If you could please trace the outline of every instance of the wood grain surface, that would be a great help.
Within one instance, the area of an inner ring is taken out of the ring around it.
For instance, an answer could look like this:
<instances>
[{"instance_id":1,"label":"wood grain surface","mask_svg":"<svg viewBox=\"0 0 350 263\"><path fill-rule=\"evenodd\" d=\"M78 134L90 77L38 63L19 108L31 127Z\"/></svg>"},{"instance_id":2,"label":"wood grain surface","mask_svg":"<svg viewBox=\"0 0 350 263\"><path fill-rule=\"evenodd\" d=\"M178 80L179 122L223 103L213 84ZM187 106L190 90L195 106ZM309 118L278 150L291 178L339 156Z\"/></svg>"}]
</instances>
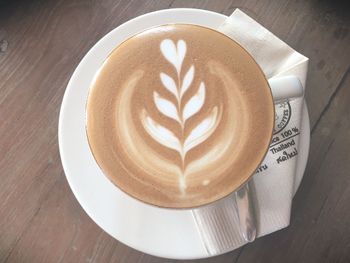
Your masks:
<instances>
[{"instance_id":1,"label":"wood grain surface","mask_svg":"<svg viewBox=\"0 0 350 263\"><path fill-rule=\"evenodd\" d=\"M103 35L124 22L139 15L160 9L182 7L190 7L206 9L229 15L238 7L255 19L293 47L310 58L306 97L310 113L312 131L310 157L305 176L294 200L291 223L288 228L262 238L230 253L213 258L189 262L223 263L232 262L350 262L350 42L350 10L345 1L274 1L266 0L228 1L172 0L126 1L108 0L100 1L84 0L30 1L0 0L0 262L125 262L156 263L177 261L153 257L134 250L120 243L101 230L84 212L71 192L64 175L58 152L57 128L60 105L68 80L82 57Z\"/></svg>"}]
</instances>

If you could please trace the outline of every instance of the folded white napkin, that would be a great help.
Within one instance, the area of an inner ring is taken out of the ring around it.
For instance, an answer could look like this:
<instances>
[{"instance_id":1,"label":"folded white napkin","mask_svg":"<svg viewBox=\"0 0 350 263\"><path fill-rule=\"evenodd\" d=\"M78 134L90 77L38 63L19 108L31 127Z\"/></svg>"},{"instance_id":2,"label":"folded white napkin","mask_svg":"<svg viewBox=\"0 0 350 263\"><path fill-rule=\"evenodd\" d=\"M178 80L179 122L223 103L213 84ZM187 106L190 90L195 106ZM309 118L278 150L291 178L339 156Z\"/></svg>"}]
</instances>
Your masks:
<instances>
[{"instance_id":1,"label":"folded white napkin","mask_svg":"<svg viewBox=\"0 0 350 263\"><path fill-rule=\"evenodd\" d=\"M250 183L257 221L257 235L262 236L283 228L289 225L291 208L294 189L299 141L302 112L303 97L292 101L276 105L276 118L275 133L267 155L259 168ZM253 56L260 66L268 79L278 76L294 75L298 77L304 88L307 73L308 59L294 50L262 26L237 8L233 13L218 30L224 33L239 43ZM232 195L207 206L192 210L193 215L203 242L209 255L215 255L230 251L247 243L241 236L239 229L238 218L235 206L234 193Z\"/></svg>"}]
</instances>

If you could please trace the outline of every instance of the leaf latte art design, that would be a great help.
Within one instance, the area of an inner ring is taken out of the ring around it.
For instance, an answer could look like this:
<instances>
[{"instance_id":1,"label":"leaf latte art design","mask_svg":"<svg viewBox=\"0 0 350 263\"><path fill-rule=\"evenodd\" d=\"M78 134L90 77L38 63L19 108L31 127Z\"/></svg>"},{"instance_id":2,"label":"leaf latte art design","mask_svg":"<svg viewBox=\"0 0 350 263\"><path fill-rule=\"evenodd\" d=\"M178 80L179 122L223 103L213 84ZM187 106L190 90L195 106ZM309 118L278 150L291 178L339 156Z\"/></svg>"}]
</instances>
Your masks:
<instances>
[{"instance_id":1,"label":"leaf latte art design","mask_svg":"<svg viewBox=\"0 0 350 263\"><path fill-rule=\"evenodd\" d=\"M206 116L185 136L185 131L186 123L195 115L200 112L204 104L206 96L206 89L205 84L202 80L196 90L195 94L185 102L184 96L191 87L195 74L195 68L192 64L184 75L182 79L180 75L187 50L186 44L184 40L180 40L175 44L171 39L164 39L160 45L160 50L165 59L175 68L177 74L175 79L169 75L163 72L160 73L160 81L163 87L176 99L176 104L161 96L157 91L153 91L153 100L157 110L163 115L170 118L178 124L181 129L181 136L177 137L175 133L168 128L163 126L150 117L146 110L143 110L141 118L144 128L151 137L157 142L167 148L177 151L181 159L181 167L182 175L179 181L181 190L186 189L186 184L185 180L186 174L186 156L190 150L207 140L214 132L218 124L218 107L214 106L211 112Z\"/></svg>"}]
</instances>

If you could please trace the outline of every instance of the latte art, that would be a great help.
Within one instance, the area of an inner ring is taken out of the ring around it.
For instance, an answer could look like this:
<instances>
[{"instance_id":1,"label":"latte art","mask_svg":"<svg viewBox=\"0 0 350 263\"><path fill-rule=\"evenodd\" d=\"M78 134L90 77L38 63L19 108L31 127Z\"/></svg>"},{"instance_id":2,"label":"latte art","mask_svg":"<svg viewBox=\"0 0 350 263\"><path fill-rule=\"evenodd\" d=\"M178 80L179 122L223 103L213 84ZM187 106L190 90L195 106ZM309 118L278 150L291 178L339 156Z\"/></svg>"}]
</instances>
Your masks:
<instances>
[{"instance_id":1,"label":"latte art","mask_svg":"<svg viewBox=\"0 0 350 263\"><path fill-rule=\"evenodd\" d=\"M179 186L182 193L185 193L186 185L186 155L190 150L203 142L214 132L218 125L220 119L218 111L218 107L214 107L212 111L190 131L187 137L185 137L185 127L186 123L191 117L199 112L203 106L206 92L205 88L205 84L201 82L195 94L184 104L183 97L187 90L190 88L194 78L195 68L192 64L182 80L180 76L183 61L185 57L187 48L185 41L179 40L176 45L172 40L166 39L161 42L160 47L163 56L173 65L176 70L176 78L175 80L170 76L162 72L160 74L160 79L165 89L172 94L176 101L176 104L169 100L160 96L157 91L153 91L153 97L156 107L161 113L177 122L181 129L181 137L179 138L170 130L158 123L149 116L146 111L143 111L140 117L145 129L154 140L166 147L174 150L178 152L181 158L181 167L180 165L181 174L179 178Z\"/></svg>"},{"instance_id":2,"label":"latte art","mask_svg":"<svg viewBox=\"0 0 350 263\"><path fill-rule=\"evenodd\" d=\"M225 36L212 30L196 26L186 25L168 25L150 29L130 38L115 49L104 63L91 87L87 105L87 133L91 150L97 162L109 179L124 191L142 201L164 207L193 207L216 200L228 194L238 187L250 177L264 156L272 134L273 122L273 105L268 85L258 66L240 46Z\"/></svg>"}]
</instances>

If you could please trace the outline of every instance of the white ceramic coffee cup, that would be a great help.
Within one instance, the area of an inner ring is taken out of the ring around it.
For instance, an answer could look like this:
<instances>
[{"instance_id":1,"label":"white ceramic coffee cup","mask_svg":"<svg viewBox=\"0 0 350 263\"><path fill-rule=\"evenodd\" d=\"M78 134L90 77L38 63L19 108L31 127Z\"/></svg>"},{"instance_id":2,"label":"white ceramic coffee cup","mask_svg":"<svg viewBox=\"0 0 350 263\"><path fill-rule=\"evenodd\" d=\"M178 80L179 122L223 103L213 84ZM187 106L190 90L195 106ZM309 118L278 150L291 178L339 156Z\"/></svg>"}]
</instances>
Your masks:
<instances>
[{"instance_id":1,"label":"white ceramic coffee cup","mask_svg":"<svg viewBox=\"0 0 350 263\"><path fill-rule=\"evenodd\" d=\"M132 35L146 28L167 23L191 23L214 28L218 28L227 17L210 11L191 9L168 9L144 15L129 21L107 35L93 47L80 63L69 83L62 106L60 117L60 152L67 179L77 199L87 213L99 226L116 239L136 249L155 256L183 259L190 259L208 257L207 251L203 247L191 214L190 210L177 210L163 209L145 204L136 200L125 194L120 190L112 185L110 181L102 175L98 166L94 163L85 138L85 124L84 113L87 89L93 75L105 58L116 45ZM297 178L301 178L306 164L309 140L308 131L302 134L303 145L298 158L303 163L299 166ZM304 111L303 126L304 130L309 131L307 110L306 105Z\"/></svg>"},{"instance_id":2,"label":"white ceramic coffee cup","mask_svg":"<svg viewBox=\"0 0 350 263\"><path fill-rule=\"evenodd\" d=\"M225 180L215 172L204 170L200 170L203 177L205 172L214 177L219 178L220 182L213 187L208 187L200 188L200 192L193 199L193 195L189 194L189 198L182 196L179 198L178 193L168 194L159 194L161 191L157 189L157 186L153 186L149 192L147 184L140 184L136 181L133 183L125 183L133 180L134 176L125 172L125 175L123 169L115 169L117 161L111 162L111 165L103 166L102 164L112 156L114 151L119 151L108 146L108 153L101 155L96 155L101 148L99 143L95 143L94 136L89 137L94 134L100 141L101 136L98 134L105 134L102 130L104 124L100 123L97 126L97 121L89 121L92 120L105 120L105 116L106 112L98 110L96 112L101 112L99 116L95 114L96 110L92 111L90 105L95 105L93 97L87 102L86 125L87 133L90 143L90 147L95 157L97 164L102 165L101 169L105 171L105 175L111 179L114 184L133 197L149 204L159 206L165 208L178 209L198 207L214 202L230 194L235 191L250 178L255 172L267 151L272 134L274 122L274 109L272 99L277 102L288 99L291 99L302 95L303 90L299 81L297 78L292 76L274 79L270 80L271 94L268 89L269 86L262 70L259 70L259 66L252 56L249 56L247 50L240 46L232 39L215 30L209 30L209 32L212 32L213 36L218 35L227 41L237 45L239 50L246 55L245 61L241 61L241 66L243 69L246 61L250 61L254 66L246 73L253 80L256 74L258 79L254 86L252 83L250 88L254 87L256 92L265 91L266 100L254 100L250 102L251 108L255 109L260 115L255 114L259 120L265 120L266 124L261 125L258 128L261 132L254 143L252 144L257 146L256 151L252 151L252 157L255 161L251 163L247 163L246 166L250 167L248 172L237 171L233 169L227 174L230 176L234 173L240 172L240 174L236 176L240 179L237 184L235 180L231 180L226 183L222 184ZM133 156L132 160L132 165L136 164L140 167L149 167L153 165L157 168L152 168L155 171L160 168L159 173L163 171L161 166L157 166L158 159L154 157L144 161L144 157L152 153L145 151L139 151L145 156ZM186 184L184 177L179 177L179 182L175 181L169 181L172 183L179 184L181 190L184 195ZM228 56L235 54L234 50L229 46L225 46L223 52ZM236 160L231 157L230 156L234 148L230 148L226 153L228 154L225 163ZM122 122L123 118L120 118L117 126L124 127L133 127L131 123L130 124ZM213 55L216 48L212 46L209 39L201 39L201 41L210 43L208 45L211 49L209 52L213 51ZM133 137L130 135L123 137L122 129L114 132L120 132L119 136L127 141L127 137ZM251 129L246 132L249 135L256 133L256 129ZM141 173L135 176L145 176L140 169L134 173ZM241 158L245 155L243 151L236 154ZM117 112L120 109L124 110L126 106L117 106ZM179 24L179 26L185 26L188 28L192 28L195 26ZM203 194L207 197L204 199L199 198L199 194ZM203 27L201 28L205 31L199 31L199 35L208 30ZM224 163L215 163L219 166L226 167ZM166 133L165 136L159 141L167 141ZM267 106L266 111L257 111L257 109L262 109ZM125 145L126 149L133 143L130 142ZM218 189L222 189L220 195L217 194ZM148 39L147 38L141 43L146 44ZM101 92L96 92L96 91L91 94L101 94ZM158 137L164 136L163 133L159 133ZM133 139L137 140L137 135L135 134ZM147 175L143 180L148 181ZM232 133L228 128L227 133ZM158 178L161 183L163 178ZM244 116L245 112L239 114ZM100 86L105 87L106 83ZM172 26L177 26L175 22ZM166 200L171 199L171 202L167 201ZM126 46L127 49L132 47ZM100 128L99 132L95 131ZM166 143L165 147L169 147ZM205 168L205 164L201 164ZM113 170L109 168L113 166ZM94 125L89 124L94 122ZM163 31L163 27L160 27ZM213 33L215 31L218 33ZM104 103L104 98L102 102Z\"/></svg>"}]
</instances>

